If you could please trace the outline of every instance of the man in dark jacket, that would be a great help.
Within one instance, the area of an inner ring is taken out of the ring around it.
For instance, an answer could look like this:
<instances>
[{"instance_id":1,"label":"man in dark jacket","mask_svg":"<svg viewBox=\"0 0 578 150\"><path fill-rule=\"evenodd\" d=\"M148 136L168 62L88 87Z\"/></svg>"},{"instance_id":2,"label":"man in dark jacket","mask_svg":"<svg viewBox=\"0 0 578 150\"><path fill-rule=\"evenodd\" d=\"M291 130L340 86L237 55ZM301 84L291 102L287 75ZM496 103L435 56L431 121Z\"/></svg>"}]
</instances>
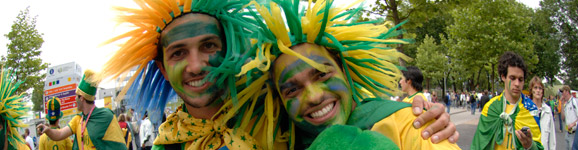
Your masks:
<instances>
[{"instance_id":1,"label":"man in dark jacket","mask_svg":"<svg viewBox=\"0 0 578 150\"><path fill-rule=\"evenodd\" d=\"M471 106L471 109L472 113L470 114L474 115L475 113L476 105L475 101L476 103L475 91L472 91L472 93L470 93L470 97L469 102Z\"/></svg>"},{"instance_id":2,"label":"man in dark jacket","mask_svg":"<svg viewBox=\"0 0 578 150\"><path fill-rule=\"evenodd\" d=\"M481 103L480 107L481 107L480 111L481 109L482 111L485 105L490 99L488 95L488 91L487 90L483 92L483 96L482 96L480 101Z\"/></svg>"}]
</instances>

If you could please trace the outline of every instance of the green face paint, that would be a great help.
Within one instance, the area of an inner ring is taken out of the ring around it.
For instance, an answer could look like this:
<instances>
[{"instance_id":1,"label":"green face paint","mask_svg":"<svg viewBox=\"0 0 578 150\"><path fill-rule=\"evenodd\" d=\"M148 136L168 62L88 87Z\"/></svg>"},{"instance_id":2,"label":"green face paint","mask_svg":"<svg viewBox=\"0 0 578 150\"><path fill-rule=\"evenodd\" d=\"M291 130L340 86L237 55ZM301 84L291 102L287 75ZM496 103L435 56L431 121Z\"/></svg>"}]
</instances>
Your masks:
<instances>
[{"instance_id":1,"label":"green face paint","mask_svg":"<svg viewBox=\"0 0 578 150\"><path fill-rule=\"evenodd\" d=\"M209 16L201 14L189 14L175 20L171 23L163 33L161 39L163 47L163 63L168 81L176 92L185 102L193 107L204 107L219 102L216 95L222 94L227 87L224 86L218 87L212 83L215 79L206 79L208 68L212 66L217 66L221 64L223 60L222 53L222 40L216 20Z\"/></svg>"},{"instance_id":2,"label":"green face paint","mask_svg":"<svg viewBox=\"0 0 578 150\"><path fill-rule=\"evenodd\" d=\"M211 34L220 35L220 31L217 25L213 22L198 22L192 21L190 22L186 22L179 25L173 28L164 35L162 39L162 45L166 47L167 46L176 41L189 38L196 37L202 35Z\"/></svg>"},{"instance_id":3,"label":"green face paint","mask_svg":"<svg viewBox=\"0 0 578 150\"><path fill-rule=\"evenodd\" d=\"M302 47L297 47L293 50L314 61L328 66L330 71L325 73L319 71L305 62L296 57L286 54L282 55L275 61L274 82L280 94L288 114L299 128L313 134L318 134L330 125L339 124L345 124L352 110L352 96L349 90L349 87L340 68L329 54L326 49L318 46L305 46L303 50ZM330 106L334 106L327 112L323 113L321 109ZM318 113L316 117L313 117L314 113ZM325 118L330 115L332 118Z\"/></svg>"}]
</instances>

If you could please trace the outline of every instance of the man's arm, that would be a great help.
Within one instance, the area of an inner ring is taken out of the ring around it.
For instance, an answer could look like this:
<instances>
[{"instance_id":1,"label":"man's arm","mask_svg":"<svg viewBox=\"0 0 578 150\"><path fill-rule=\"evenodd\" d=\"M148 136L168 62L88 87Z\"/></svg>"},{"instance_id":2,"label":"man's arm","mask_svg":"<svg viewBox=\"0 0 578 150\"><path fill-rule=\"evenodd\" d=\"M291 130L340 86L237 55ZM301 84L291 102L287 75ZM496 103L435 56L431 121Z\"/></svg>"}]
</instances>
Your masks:
<instances>
[{"instance_id":1,"label":"man's arm","mask_svg":"<svg viewBox=\"0 0 578 150\"><path fill-rule=\"evenodd\" d=\"M450 122L450 115L446 111L445 106L439 103L432 103L426 102L421 96L417 96L413 99L412 108L414 115L419 115L414 121L413 125L416 129L420 127L428 122L435 120L433 123L426 127L421 134L422 138L426 139L432 136L431 141L434 143L438 143L446 139L451 143L456 143L459 138L459 133L458 133L454 123ZM424 108L429 110L422 114Z\"/></svg>"},{"instance_id":2,"label":"man's arm","mask_svg":"<svg viewBox=\"0 0 578 150\"><path fill-rule=\"evenodd\" d=\"M68 126L65 127L60 129L52 129L48 127L43 124L41 124L36 127L45 129L41 132L44 133L51 139L55 141L59 141L64 139L72 135L72 132L70 127Z\"/></svg>"}]
</instances>

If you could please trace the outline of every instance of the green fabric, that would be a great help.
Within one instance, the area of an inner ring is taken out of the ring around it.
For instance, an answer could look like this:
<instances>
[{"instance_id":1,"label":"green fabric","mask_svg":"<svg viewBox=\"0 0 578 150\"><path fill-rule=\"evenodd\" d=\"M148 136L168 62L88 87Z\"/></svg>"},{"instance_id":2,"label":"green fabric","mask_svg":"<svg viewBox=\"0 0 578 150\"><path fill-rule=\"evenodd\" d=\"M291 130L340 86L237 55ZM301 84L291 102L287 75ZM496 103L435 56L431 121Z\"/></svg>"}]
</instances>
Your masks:
<instances>
[{"instance_id":1,"label":"green fabric","mask_svg":"<svg viewBox=\"0 0 578 150\"><path fill-rule=\"evenodd\" d=\"M365 130L371 129L372 126L377 122L387 117L401 109L407 107L411 107L411 104L406 103L380 99L376 98L371 98L369 99L364 99L353 111L351 115L348 120L347 125L355 126Z\"/></svg>"},{"instance_id":2,"label":"green fabric","mask_svg":"<svg viewBox=\"0 0 578 150\"><path fill-rule=\"evenodd\" d=\"M504 120L500 119L500 115L503 110L503 99L500 98L492 102L488 108L487 116L481 115L479 121L476 132L474 136L472 144L470 149L483 149L485 150L494 149L495 145L506 141L503 133L504 124ZM514 123L516 118L519 111L519 107L515 107L514 113L510 116Z\"/></svg>"},{"instance_id":3,"label":"green fabric","mask_svg":"<svg viewBox=\"0 0 578 150\"><path fill-rule=\"evenodd\" d=\"M506 137L504 137L503 129L504 127L504 121L500 117L504 107L503 102L506 99L499 98L491 103L488 109L487 116L481 115L479 121L475 135L472 142L471 149L476 149L491 150L495 149L496 144L500 144L503 142L508 142ZM510 117L512 119L512 123L515 123L519 111L519 107L516 106L514 112ZM517 148L521 150L524 149L521 143L517 137L515 137L514 140ZM544 149L542 145L539 142L533 141L533 148L540 149ZM513 133L512 136L516 136Z\"/></svg>"},{"instance_id":4,"label":"green fabric","mask_svg":"<svg viewBox=\"0 0 578 150\"><path fill-rule=\"evenodd\" d=\"M167 150L165 149L174 150L179 150L177 149L185 150L186 142L185 143L181 143L166 145L153 145L151 149L152 150Z\"/></svg>"},{"instance_id":5,"label":"green fabric","mask_svg":"<svg viewBox=\"0 0 578 150\"><path fill-rule=\"evenodd\" d=\"M85 76L87 75L83 75L82 79L78 86L79 87L77 88L81 90L87 94L94 96L96 94L97 88L93 86L87 81L86 82Z\"/></svg>"},{"instance_id":6,"label":"green fabric","mask_svg":"<svg viewBox=\"0 0 578 150\"><path fill-rule=\"evenodd\" d=\"M314 141L312 145L308 149L314 150L321 149L346 149L353 150L382 149L387 149L391 150L395 149L399 149L395 143L385 136L377 132L366 130L363 131L359 128L351 126L341 125L333 125L322 132Z\"/></svg>"},{"instance_id":7,"label":"green fabric","mask_svg":"<svg viewBox=\"0 0 578 150\"><path fill-rule=\"evenodd\" d=\"M127 146L123 143L111 141L102 140L107 130L109 125L113 119L114 115L110 109L106 108L95 108L92 113L87 124L86 129L94 146L98 149L106 149L125 150ZM74 138L73 149L78 150L79 148L77 138ZM84 116L82 121L86 120L87 116ZM75 135L79 135L82 133L78 133ZM78 114L82 116L82 113Z\"/></svg>"}]
</instances>

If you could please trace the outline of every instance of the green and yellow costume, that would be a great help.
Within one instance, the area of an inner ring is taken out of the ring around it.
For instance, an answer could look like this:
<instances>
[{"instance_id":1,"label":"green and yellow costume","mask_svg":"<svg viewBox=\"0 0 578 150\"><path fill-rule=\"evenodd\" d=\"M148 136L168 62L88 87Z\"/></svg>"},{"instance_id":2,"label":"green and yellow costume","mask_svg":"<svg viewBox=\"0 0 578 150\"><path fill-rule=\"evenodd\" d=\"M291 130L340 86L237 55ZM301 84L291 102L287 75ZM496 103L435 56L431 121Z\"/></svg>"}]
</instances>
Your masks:
<instances>
[{"instance_id":1,"label":"green and yellow costume","mask_svg":"<svg viewBox=\"0 0 578 150\"><path fill-rule=\"evenodd\" d=\"M26 150L30 149L26 144L24 140L17 130L19 128L28 126L22 122L23 117L29 109L22 100L25 93L17 95L15 93L19 85L23 83L22 81L15 81L14 75L7 70L3 69L0 73L0 124L2 127L0 131L0 148L7 146L8 150ZM6 140L8 145L4 145Z\"/></svg>"},{"instance_id":2,"label":"green and yellow costume","mask_svg":"<svg viewBox=\"0 0 578 150\"><path fill-rule=\"evenodd\" d=\"M74 116L68 125L72 132L75 136L73 144L73 149L77 150L80 149L88 150L93 149L126 149L126 146L122 132L117 119L113 112L107 108L98 108L94 107L88 114L80 113ZM95 96L99 82L95 82L92 79L94 72L86 70L76 90L76 94L83 96L88 101L94 101Z\"/></svg>"},{"instance_id":3,"label":"green and yellow costume","mask_svg":"<svg viewBox=\"0 0 578 150\"><path fill-rule=\"evenodd\" d=\"M332 1L319 0L313 5L310 0L306 10L300 10L299 1L283 0L273 0L274 2L263 4L253 3L259 14L253 17L262 19L265 23L260 25L264 31L263 38L256 42L260 49L249 52L253 60L245 65L240 75L259 76L261 80L269 80L271 65L279 55L289 55L297 57L311 66L322 72L327 72L326 66L318 63L294 51L290 47L303 43L311 43L323 46L331 53L336 55L340 62L355 102L357 102L357 106L350 116L347 125L355 126L363 130L370 130L385 135L388 139L384 139L372 134L364 133L351 129L343 129L347 132L334 132L343 128L342 126L330 127L319 135L308 135L291 124L291 145L297 149L312 146L311 148L328 149L338 147L342 149L355 148L359 149L376 148L374 143L384 142L377 149L393 149L397 147L404 149L459 149L456 144L451 144L446 140L438 144L433 144L428 140L424 140L419 136L424 128L414 129L412 125L415 118L409 104L380 99L383 97L388 97L399 91L397 82L402 76L400 69L395 63L399 59L409 60L411 59L389 46L396 44L404 44L409 42L408 40L392 39L402 32L395 29L401 25L391 27L388 23L375 25L380 21L358 22L352 20L363 5L356 8L350 8L361 1L352 2L346 7L332 7ZM278 87L264 82L254 82L253 84L269 87L270 91L279 91ZM364 140L364 142L354 141L344 143L343 139L351 139L352 136ZM279 97L275 97L274 102L280 103Z\"/></svg>"},{"instance_id":4,"label":"green and yellow costume","mask_svg":"<svg viewBox=\"0 0 578 150\"><path fill-rule=\"evenodd\" d=\"M67 150L72 149L72 140L68 138L65 139L60 141L55 141L50 139L46 134L42 134L40 137L39 142L39 150ZM56 97L52 97L51 99L46 102L46 105L48 112L46 115L46 119L50 121L56 121L60 119L63 115L63 114L60 109L61 107L60 103L60 99ZM55 127L51 129L59 129L59 127Z\"/></svg>"},{"instance_id":5,"label":"green and yellow costume","mask_svg":"<svg viewBox=\"0 0 578 150\"><path fill-rule=\"evenodd\" d=\"M416 93L403 99L402 101L408 103L413 103L414 98L416 97L420 97L424 100L426 100L426 98L423 94L422 92L416 92Z\"/></svg>"},{"instance_id":6,"label":"green and yellow costume","mask_svg":"<svg viewBox=\"0 0 578 150\"><path fill-rule=\"evenodd\" d=\"M531 149L543 149L541 142L541 133L539 125L540 116L537 108L534 102L529 98L522 94L517 104L510 104L505 98L503 94L502 94L491 99L484 107L482 111L475 135L472 142L471 149L497 149L501 150L518 149L522 150L524 149L515 134L515 130L519 130L525 127L529 127L532 134L533 145Z\"/></svg>"}]
</instances>

